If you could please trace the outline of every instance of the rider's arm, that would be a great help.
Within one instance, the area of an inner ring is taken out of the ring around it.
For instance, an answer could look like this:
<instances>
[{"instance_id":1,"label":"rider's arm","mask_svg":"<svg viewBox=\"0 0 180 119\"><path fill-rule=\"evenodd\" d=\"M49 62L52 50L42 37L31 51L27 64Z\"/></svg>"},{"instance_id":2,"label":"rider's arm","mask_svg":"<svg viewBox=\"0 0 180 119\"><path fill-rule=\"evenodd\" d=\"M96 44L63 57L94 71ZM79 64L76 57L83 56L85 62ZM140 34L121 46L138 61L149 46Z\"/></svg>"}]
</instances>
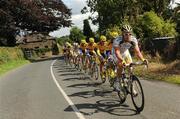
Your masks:
<instances>
[{"instance_id":1,"label":"rider's arm","mask_svg":"<svg viewBox=\"0 0 180 119\"><path fill-rule=\"evenodd\" d=\"M100 56L101 56L100 50L98 48L97 50L97 55Z\"/></svg>"},{"instance_id":2,"label":"rider's arm","mask_svg":"<svg viewBox=\"0 0 180 119\"><path fill-rule=\"evenodd\" d=\"M114 47L115 51L115 54L117 58L120 62L123 62L123 59L120 52L120 48L118 47Z\"/></svg>"},{"instance_id":3,"label":"rider's arm","mask_svg":"<svg viewBox=\"0 0 180 119\"><path fill-rule=\"evenodd\" d=\"M101 56L100 49L99 51L99 46L97 45L95 49L97 53L98 56Z\"/></svg>"},{"instance_id":4,"label":"rider's arm","mask_svg":"<svg viewBox=\"0 0 180 119\"><path fill-rule=\"evenodd\" d=\"M139 59L142 59L140 60L144 61L144 58L137 44L134 48L134 50Z\"/></svg>"}]
</instances>

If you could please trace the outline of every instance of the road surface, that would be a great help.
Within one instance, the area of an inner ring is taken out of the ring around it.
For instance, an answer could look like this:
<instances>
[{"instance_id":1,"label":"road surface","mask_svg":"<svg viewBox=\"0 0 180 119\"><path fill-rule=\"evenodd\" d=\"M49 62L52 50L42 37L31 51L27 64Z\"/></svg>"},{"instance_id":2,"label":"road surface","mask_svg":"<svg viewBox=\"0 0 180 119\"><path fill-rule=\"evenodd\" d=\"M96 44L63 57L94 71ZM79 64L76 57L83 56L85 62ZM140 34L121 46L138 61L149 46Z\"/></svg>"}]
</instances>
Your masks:
<instances>
[{"instance_id":1,"label":"road surface","mask_svg":"<svg viewBox=\"0 0 180 119\"><path fill-rule=\"evenodd\" d=\"M11 71L0 78L0 119L180 119L180 86L175 85L157 81L153 81L141 80L143 87L145 95L145 106L144 110L140 114L136 114L135 108L133 106L130 96L128 96L127 100L124 104L120 105L118 99L115 92L113 92L108 83L102 84L98 81L92 80L89 76L70 67L65 64L62 58L55 59L51 59L43 61L35 62L16 69Z\"/></svg>"}]
</instances>

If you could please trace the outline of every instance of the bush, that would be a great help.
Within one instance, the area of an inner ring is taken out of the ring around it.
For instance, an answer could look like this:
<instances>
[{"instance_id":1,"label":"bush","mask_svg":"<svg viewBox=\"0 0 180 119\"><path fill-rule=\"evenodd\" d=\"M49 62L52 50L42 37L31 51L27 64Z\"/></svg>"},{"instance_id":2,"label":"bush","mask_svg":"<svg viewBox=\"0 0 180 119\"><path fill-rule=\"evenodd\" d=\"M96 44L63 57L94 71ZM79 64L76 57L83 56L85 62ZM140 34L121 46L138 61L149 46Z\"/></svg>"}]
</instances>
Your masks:
<instances>
[{"instance_id":1,"label":"bush","mask_svg":"<svg viewBox=\"0 0 180 119\"><path fill-rule=\"evenodd\" d=\"M70 31L70 33L69 38L74 42L79 42L80 44L81 39L85 39L87 37L84 36L82 31L80 31L82 30L77 27L72 27Z\"/></svg>"},{"instance_id":2,"label":"bush","mask_svg":"<svg viewBox=\"0 0 180 119\"><path fill-rule=\"evenodd\" d=\"M0 47L0 64L7 63L8 61L15 60L19 60L24 59L24 55L21 49L17 48L18 47L13 48L5 47Z\"/></svg>"},{"instance_id":3,"label":"bush","mask_svg":"<svg viewBox=\"0 0 180 119\"><path fill-rule=\"evenodd\" d=\"M61 37L56 39L56 40L59 45L62 46L66 43L64 42L70 42L71 43L72 42L69 38L68 36L65 36Z\"/></svg>"},{"instance_id":4,"label":"bush","mask_svg":"<svg viewBox=\"0 0 180 119\"><path fill-rule=\"evenodd\" d=\"M106 34L107 38L111 38L110 35L111 32L118 32L119 36L120 35L122 34L121 29L119 26L113 26L113 27L106 29Z\"/></svg>"},{"instance_id":5,"label":"bush","mask_svg":"<svg viewBox=\"0 0 180 119\"><path fill-rule=\"evenodd\" d=\"M176 27L175 23L172 23L172 22L168 20L169 21L164 21L163 18L159 17L158 17L156 13L152 11L148 12L145 12L144 15L140 16L137 23L134 26L134 31L138 37L143 38L152 38L156 37L171 36L175 36L176 34L175 25Z\"/></svg>"}]
</instances>

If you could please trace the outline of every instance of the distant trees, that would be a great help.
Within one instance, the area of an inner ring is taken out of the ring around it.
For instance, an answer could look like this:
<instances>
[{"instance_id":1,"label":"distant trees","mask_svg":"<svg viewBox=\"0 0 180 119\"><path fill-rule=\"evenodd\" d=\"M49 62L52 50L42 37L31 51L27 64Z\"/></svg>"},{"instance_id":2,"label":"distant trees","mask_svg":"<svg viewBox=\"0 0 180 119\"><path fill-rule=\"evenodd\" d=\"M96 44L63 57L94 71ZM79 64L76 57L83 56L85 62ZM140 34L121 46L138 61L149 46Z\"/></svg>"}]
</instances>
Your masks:
<instances>
[{"instance_id":1,"label":"distant trees","mask_svg":"<svg viewBox=\"0 0 180 119\"><path fill-rule=\"evenodd\" d=\"M83 24L83 33L87 38L94 37L94 35L90 26L89 23L88 19L85 19L83 22L84 26Z\"/></svg>"},{"instance_id":2,"label":"distant trees","mask_svg":"<svg viewBox=\"0 0 180 119\"><path fill-rule=\"evenodd\" d=\"M84 33L81 31L82 30L77 27L72 27L70 31L70 33L69 38L74 42L80 42L82 38L83 39L86 37L82 34Z\"/></svg>"},{"instance_id":3,"label":"distant trees","mask_svg":"<svg viewBox=\"0 0 180 119\"><path fill-rule=\"evenodd\" d=\"M1 17L0 24L0 39L8 39L8 45L14 45L15 41L13 41L15 36L19 33L20 29L23 30L35 32L34 31L40 32L44 32L48 33L51 31L57 30L58 28L67 26L67 27L71 25L71 19L70 21L71 14L70 9L67 8L61 0L1 0L0 3L0 19Z\"/></svg>"},{"instance_id":4,"label":"distant trees","mask_svg":"<svg viewBox=\"0 0 180 119\"><path fill-rule=\"evenodd\" d=\"M147 12L142 15L138 20L134 26L134 31L139 38L151 38L163 36L175 36L176 34L176 29L175 31L176 24L171 22L168 20L165 21L162 17L158 17L156 13L155 15L155 12L151 11L152 12Z\"/></svg>"},{"instance_id":5,"label":"distant trees","mask_svg":"<svg viewBox=\"0 0 180 119\"><path fill-rule=\"evenodd\" d=\"M61 37L56 39L56 42L60 44L59 45L63 46L65 43L66 42L72 42L69 38L69 36L63 36Z\"/></svg>"},{"instance_id":6,"label":"distant trees","mask_svg":"<svg viewBox=\"0 0 180 119\"><path fill-rule=\"evenodd\" d=\"M94 24L98 24L99 26L99 30L100 32L110 27L113 27L114 25L121 26L122 23L127 20L128 21L132 24L134 24L137 20L138 17L145 12L147 12L153 10L154 10L157 15L158 13L158 16L162 16L164 12L168 9L169 3L170 5L171 0L85 0L87 1L87 5L82 11L82 13L86 13L88 11L88 7L91 13L98 13L98 15L93 17L90 16L90 18Z\"/></svg>"}]
</instances>

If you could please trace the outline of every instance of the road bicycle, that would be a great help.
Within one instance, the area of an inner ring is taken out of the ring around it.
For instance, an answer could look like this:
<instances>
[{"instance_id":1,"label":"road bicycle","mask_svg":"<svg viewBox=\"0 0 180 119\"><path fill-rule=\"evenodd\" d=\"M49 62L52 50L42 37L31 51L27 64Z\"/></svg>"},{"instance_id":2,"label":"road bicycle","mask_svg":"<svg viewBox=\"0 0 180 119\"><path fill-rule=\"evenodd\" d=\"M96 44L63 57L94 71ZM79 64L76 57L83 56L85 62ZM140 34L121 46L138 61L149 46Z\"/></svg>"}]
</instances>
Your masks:
<instances>
[{"instance_id":1,"label":"road bicycle","mask_svg":"<svg viewBox=\"0 0 180 119\"><path fill-rule=\"evenodd\" d=\"M121 77L120 79L117 75L116 77L112 82L114 86L114 88L118 88L120 90L116 90L119 98L120 99L120 103L124 103L126 100L128 94L132 95L131 96L132 101L134 106L135 107L137 112L139 113L144 109L144 105L145 101L144 92L141 83L139 79L134 73L134 69L136 66L145 65L143 66L148 67L148 64L143 62L133 62L135 63L131 63L128 65L124 65L122 71ZM114 70L116 74L117 72L117 64L114 64Z\"/></svg>"}]
</instances>

